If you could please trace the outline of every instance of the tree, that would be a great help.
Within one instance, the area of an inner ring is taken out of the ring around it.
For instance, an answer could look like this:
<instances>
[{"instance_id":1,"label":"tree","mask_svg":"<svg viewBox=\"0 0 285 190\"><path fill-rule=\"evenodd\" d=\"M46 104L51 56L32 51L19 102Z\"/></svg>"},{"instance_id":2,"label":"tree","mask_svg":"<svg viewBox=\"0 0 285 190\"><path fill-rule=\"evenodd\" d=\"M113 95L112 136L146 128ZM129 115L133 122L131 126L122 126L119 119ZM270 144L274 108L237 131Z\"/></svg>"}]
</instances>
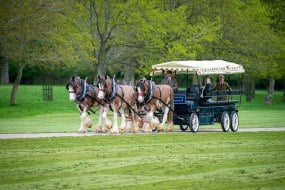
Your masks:
<instances>
[{"instance_id":1,"label":"tree","mask_svg":"<svg viewBox=\"0 0 285 190\"><path fill-rule=\"evenodd\" d=\"M90 14L90 23L94 46L94 55L96 58L94 62L94 75L104 75L108 71L118 70L123 71L122 68L124 68L126 73L125 78L128 81L133 79L134 70L135 66L140 75L149 74L150 66L155 63L165 61L187 59L195 59L198 53L202 48L201 41L211 41L215 38L217 25L214 25L218 22L209 22L205 19L200 23L190 24L187 19L187 8L184 1L157 1L153 0L147 1L139 1L135 0L121 1L108 0L94 1L80 1L86 8Z\"/></svg>"},{"instance_id":2,"label":"tree","mask_svg":"<svg viewBox=\"0 0 285 190\"><path fill-rule=\"evenodd\" d=\"M205 43L205 46L209 47L207 52L201 52L200 57L205 58L223 59L242 64L245 68L246 71L244 79L244 91L247 97L247 101L251 101L254 97L255 89L255 80L256 76L261 74L268 75L275 72L278 68L274 58L279 52L279 48L277 44L278 39L270 28L270 21L268 12L265 6L258 1L260 0L242 1L231 0L227 1L217 1L207 1L201 6L204 10L197 10L191 22L199 21L201 14L207 18L220 19L221 21L220 33L219 38L211 43ZM192 0L196 3L199 1Z\"/></svg>"},{"instance_id":3,"label":"tree","mask_svg":"<svg viewBox=\"0 0 285 190\"><path fill-rule=\"evenodd\" d=\"M71 14L77 9L70 9L76 7L76 3L72 4L68 4L69 1L38 1L34 0L30 1L15 1L11 2L6 0L1 3L2 10L1 15L1 39L1 48L7 53L6 56L17 61L18 63L18 72L12 88L10 104L13 105L16 103L16 96L18 87L22 77L23 69L29 64L41 64L44 66L49 67L51 63L58 62L60 63L67 62L71 64L79 60L83 51L84 47L79 47L83 45L82 33L76 26L75 16ZM81 41L81 43L76 42Z\"/></svg>"},{"instance_id":4,"label":"tree","mask_svg":"<svg viewBox=\"0 0 285 190\"><path fill-rule=\"evenodd\" d=\"M278 70L275 74L271 74L270 76L269 85L269 92L265 99L267 103L271 104L272 103L273 93L274 88L272 88L274 77L282 77L284 82L283 97L283 101L285 101L285 68L284 70L285 62L285 11L285 1L279 0L262 0L268 8L268 9L270 16L270 26L271 28L274 32L278 39L277 44L279 44L280 50L279 54L275 56L274 60L275 60L278 65Z\"/></svg>"}]
</instances>

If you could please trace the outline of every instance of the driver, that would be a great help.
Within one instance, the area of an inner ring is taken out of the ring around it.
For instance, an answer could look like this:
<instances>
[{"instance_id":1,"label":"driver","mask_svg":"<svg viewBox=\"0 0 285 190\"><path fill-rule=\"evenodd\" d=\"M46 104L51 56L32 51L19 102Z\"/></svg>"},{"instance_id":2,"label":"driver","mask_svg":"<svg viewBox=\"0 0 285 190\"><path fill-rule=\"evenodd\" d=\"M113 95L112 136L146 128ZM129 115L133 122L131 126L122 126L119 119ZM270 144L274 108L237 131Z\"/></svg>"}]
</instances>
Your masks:
<instances>
[{"instance_id":1,"label":"driver","mask_svg":"<svg viewBox=\"0 0 285 190\"><path fill-rule=\"evenodd\" d=\"M161 84L165 84L171 86L174 92L177 92L178 90L178 84L176 78L172 76L172 71L170 70L169 69L166 73L166 75L164 79L162 80Z\"/></svg>"}]
</instances>

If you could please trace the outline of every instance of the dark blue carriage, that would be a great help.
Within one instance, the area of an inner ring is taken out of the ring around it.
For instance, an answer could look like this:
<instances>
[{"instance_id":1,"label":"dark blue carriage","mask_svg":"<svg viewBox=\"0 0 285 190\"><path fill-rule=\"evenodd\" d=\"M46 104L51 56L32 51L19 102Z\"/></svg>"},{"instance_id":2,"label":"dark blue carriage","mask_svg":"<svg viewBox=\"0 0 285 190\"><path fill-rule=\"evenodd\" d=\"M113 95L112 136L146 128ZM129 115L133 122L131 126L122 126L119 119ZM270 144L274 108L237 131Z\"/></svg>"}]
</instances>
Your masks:
<instances>
[{"instance_id":1,"label":"dark blue carriage","mask_svg":"<svg viewBox=\"0 0 285 190\"><path fill-rule=\"evenodd\" d=\"M238 106L240 102L241 90L232 90L232 89L221 91L210 91L205 94L201 92L201 86L199 80L199 76L204 76L224 74L234 74L243 73L244 71L243 67L237 64L220 60L213 61L181 61L169 62L152 66L154 73L160 70L172 70L179 74L179 73L196 74L198 83L194 85L189 85L187 89L178 91L175 95L174 100L174 115L173 113L174 124L180 126L181 130L186 131L189 127L192 132L197 132L200 125L211 125L216 122L221 124L222 130L226 132L230 130L237 131L239 123L238 110Z\"/></svg>"}]
</instances>

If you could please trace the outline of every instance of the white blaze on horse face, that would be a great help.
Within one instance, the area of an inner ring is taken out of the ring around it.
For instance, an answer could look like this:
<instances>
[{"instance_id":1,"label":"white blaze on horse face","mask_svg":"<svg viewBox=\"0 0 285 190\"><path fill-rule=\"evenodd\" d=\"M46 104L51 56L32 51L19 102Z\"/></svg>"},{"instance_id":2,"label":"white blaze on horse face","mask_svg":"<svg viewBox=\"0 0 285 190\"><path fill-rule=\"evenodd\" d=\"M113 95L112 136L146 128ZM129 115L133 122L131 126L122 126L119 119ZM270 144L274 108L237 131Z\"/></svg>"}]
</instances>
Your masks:
<instances>
[{"instance_id":1,"label":"white blaze on horse face","mask_svg":"<svg viewBox=\"0 0 285 190\"><path fill-rule=\"evenodd\" d=\"M138 101L139 103L143 103L144 101L144 99L143 92L142 92L140 87L137 87L138 95Z\"/></svg>"},{"instance_id":2,"label":"white blaze on horse face","mask_svg":"<svg viewBox=\"0 0 285 190\"><path fill-rule=\"evenodd\" d=\"M105 95L104 89L103 88L100 83L98 84L99 90L97 97L100 99L103 99Z\"/></svg>"},{"instance_id":3,"label":"white blaze on horse face","mask_svg":"<svg viewBox=\"0 0 285 190\"><path fill-rule=\"evenodd\" d=\"M72 87L73 86L70 86L68 87L69 91L69 97L70 101L75 101L76 99L76 95Z\"/></svg>"}]
</instances>

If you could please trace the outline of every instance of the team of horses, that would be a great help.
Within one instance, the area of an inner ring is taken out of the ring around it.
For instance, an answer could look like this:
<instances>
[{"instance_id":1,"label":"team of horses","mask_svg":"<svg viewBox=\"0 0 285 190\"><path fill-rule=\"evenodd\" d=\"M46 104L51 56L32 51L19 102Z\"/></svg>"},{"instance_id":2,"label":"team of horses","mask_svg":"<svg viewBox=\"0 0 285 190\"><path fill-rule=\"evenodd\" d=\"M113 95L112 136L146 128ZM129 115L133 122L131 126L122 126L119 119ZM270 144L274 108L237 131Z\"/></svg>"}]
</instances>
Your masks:
<instances>
[{"instance_id":1,"label":"team of horses","mask_svg":"<svg viewBox=\"0 0 285 190\"><path fill-rule=\"evenodd\" d=\"M87 79L82 79L78 76L73 76L68 79L66 88L69 92L69 98L71 101L76 103L77 108L80 113L81 125L80 123L79 133L83 133L87 132L87 129L92 127L90 112L94 112L92 108L97 107L99 111L98 116L98 123L95 128L94 132L99 133L104 133L108 132L116 134L127 132L135 133L139 131L149 133L156 130L159 132L164 131L172 131L173 129L174 92L170 86L166 85L157 85L151 80L142 79L137 82L135 86L131 86L126 84L117 84L114 78L104 77L98 76L98 82L94 85L90 85L87 83ZM113 123L109 118L109 113L113 111ZM120 127L118 127L118 117L121 117L121 122ZM157 112L161 113L160 116L156 115ZM167 122L168 127L165 126Z\"/></svg>"}]
</instances>

